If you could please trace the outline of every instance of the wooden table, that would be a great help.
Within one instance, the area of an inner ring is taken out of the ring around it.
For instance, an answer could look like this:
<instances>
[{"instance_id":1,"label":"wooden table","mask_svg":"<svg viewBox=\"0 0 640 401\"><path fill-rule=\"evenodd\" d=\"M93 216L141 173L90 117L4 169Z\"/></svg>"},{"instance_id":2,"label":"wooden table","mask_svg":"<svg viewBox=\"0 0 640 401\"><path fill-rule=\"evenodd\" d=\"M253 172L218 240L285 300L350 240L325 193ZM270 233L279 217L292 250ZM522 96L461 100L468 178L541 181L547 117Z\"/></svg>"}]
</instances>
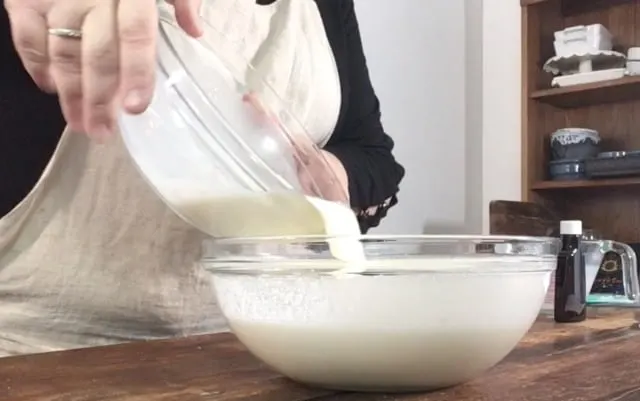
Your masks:
<instances>
[{"instance_id":1,"label":"wooden table","mask_svg":"<svg viewBox=\"0 0 640 401\"><path fill-rule=\"evenodd\" d=\"M257 401L484 401L640 401L640 330L632 313L619 311L600 315L580 324L556 325L548 318L542 316L526 337L507 359L475 381L449 389L426 394L398 395L353 394L307 388L288 381L259 363L229 333L165 341L143 342L104 347L0 359L0 401L82 401L97 400L148 401L236 400Z\"/></svg>"}]
</instances>

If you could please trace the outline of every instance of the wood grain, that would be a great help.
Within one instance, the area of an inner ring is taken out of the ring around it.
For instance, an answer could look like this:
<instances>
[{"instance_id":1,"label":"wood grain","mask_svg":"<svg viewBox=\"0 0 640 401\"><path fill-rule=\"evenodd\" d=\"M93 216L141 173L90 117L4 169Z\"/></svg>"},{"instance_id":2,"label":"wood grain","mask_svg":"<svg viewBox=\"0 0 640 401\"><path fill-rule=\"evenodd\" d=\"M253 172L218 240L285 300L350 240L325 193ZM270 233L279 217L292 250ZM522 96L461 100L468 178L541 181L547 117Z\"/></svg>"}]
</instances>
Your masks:
<instances>
[{"instance_id":1,"label":"wood grain","mask_svg":"<svg viewBox=\"0 0 640 401\"><path fill-rule=\"evenodd\" d=\"M570 15L579 13L583 13L589 10L594 10L606 8L612 5L636 1L634 0L520 0L520 6L525 7L536 6L545 3L553 2L561 4L563 15Z\"/></svg>"},{"instance_id":2,"label":"wood grain","mask_svg":"<svg viewBox=\"0 0 640 401\"><path fill-rule=\"evenodd\" d=\"M190 401L194 400L225 401L408 401L573 401L640 400L640 331L634 315L630 312L593 310L588 320L579 324L563 325L554 324L548 316L541 316L530 332L504 361L473 382L437 392L405 395L344 393L310 388L290 382L258 362L229 333L163 341L147 342L0 359L0 400L15 401L106 401L110 400L133 401Z\"/></svg>"},{"instance_id":3,"label":"wood grain","mask_svg":"<svg viewBox=\"0 0 640 401\"><path fill-rule=\"evenodd\" d=\"M623 187L628 188L634 186L640 186L640 177L633 177L631 178L622 178L600 179L587 180L569 181L543 181L532 184L531 188L534 190L549 190L572 189L570 188L579 189L613 187Z\"/></svg>"},{"instance_id":4,"label":"wood grain","mask_svg":"<svg viewBox=\"0 0 640 401\"><path fill-rule=\"evenodd\" d=\"M558 235L560 218L550 210L539 204L525 202L503 201L491 201L489 210L490 226L490 233L494 235L543 236L541 237Z\"/></svg>"},{"instance_id":5,"label":"wood grain","mask_svg":"<svg viewBox=\"0 0 640 401\"><path fill-rule=\"evenodd\" d=\"M535 100L560 108L576 108L598 104L613 103L638 100L640 96L640 76L628 76L622 78L578 85L563 87L538 90L531 93L530 97Z\"/></svg>"},{"instance_id":6,"label":"wood grain","mask_svg":"<svg viewBox=\"0 0 640 401\"><path fill-rule=\"evenodd\" d=\"M547 2L548 1L552 1L552 0L521 0L520 3L523 7L534 5L541 3ZM554 0L553 1L557 1L558 0Z\"/></svg>"}]
</instances>

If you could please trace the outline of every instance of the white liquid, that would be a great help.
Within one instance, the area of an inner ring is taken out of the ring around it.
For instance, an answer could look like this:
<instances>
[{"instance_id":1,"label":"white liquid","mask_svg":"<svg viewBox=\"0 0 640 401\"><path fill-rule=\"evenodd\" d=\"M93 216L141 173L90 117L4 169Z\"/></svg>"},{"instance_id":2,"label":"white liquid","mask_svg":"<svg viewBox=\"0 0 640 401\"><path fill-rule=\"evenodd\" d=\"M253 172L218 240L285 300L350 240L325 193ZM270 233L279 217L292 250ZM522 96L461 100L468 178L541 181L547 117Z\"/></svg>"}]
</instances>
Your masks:
<instances>
[{"instance_id":1,"label":"white liquid","mask_svg":"<svg viewBox=\"0 0 640 401\"><path fill-rule=\"evenodd\" d=\"M457 384L474 378L507 355L524 334L523 328L498 327L491 329L468 331L445 331L432 327L421 330L403 331L385 330L380 327L375 328L306 326L302 325L261 323L235 320L231 322L232 329L242 342L258 357L278 371L295 380L313 385L338 389L366 391L407 391L433 389Z\"/></svg>"},{"instance_id":2,"label":"white liquid","mask_svg":"<svg viewBox=\"0 0 640 401\"><path fill-rule=\"evenodd\" d=\"M222 308L234 332L253 353L280 372L296 380L318 386L350 390L402 391L431 389L461 383L475 377L502 359L528 330L538 314L549 281L550 271L504 273L506 269L552 268L556 261L537 262L524 258L510 262L479 258L468 258L466 264L485 271L495 267L495 273L465 273L465 259L432 258L376 261L392 268L407 268L417 271L413 275L363 276L357 275L348 280L337 277L302 275L286 276L214 276L214 282ZM420 268L432 270L427 274L418 274Z\"/></svg>"},{"instance_id":3,"label":"white liquid","mask_svg":"<svg viewBox=\"0 0 640 401\"><path fill-rule=\"evenodd\" d=\"M363 247L356 238L361 232L354 212L344 205L320 199L292 193L263 193L252 195L182 200L177 211L206 233L214 237L240 237L314 235L345 237L329 239L328 244L333 255L336 259L353 262L349 267L349 271L361 269L360 261L365 260Z\"/></svg>"}]
</instances>

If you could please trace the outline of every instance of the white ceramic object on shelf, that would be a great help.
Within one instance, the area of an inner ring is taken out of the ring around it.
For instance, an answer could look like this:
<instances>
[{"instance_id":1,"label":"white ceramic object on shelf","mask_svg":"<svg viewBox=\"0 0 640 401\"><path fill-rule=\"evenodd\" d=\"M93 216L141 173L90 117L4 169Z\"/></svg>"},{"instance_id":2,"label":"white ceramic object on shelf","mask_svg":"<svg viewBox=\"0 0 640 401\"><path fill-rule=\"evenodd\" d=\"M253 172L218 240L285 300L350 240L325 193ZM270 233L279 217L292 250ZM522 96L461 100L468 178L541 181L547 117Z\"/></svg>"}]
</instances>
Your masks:
<instances>
[{"instance_id":1,"label":"white ceramic object on shelf","mask_svg":"<svg viewBox=\"0 0 640 401\"><path fill-rule=\"evenodd\" d=\"M568 128L559 129L553 132L550 137L551 143L557 142L562 145L576 144L586 142L584 141L591 140L595 144L600 143L601 139L598 131L591 129L575 127Z\"/></svg>"},{"instance_id":2,"label":"white ceramic object on shelf","mask_svg":"<svg viewBox=\"0 0 640 401\"><path fill-rule=\"evenodd\" d=\"M628 49L627 56L626 68L629 75L640 75L640 47L632 47Z\"/></svg>"},{"instance_id":3,"label":"white ceramic object on shelf","mask_svg":"<svg viewBox=\"0 0 640 401\"><path fill-rule=\"evenodd\" d=\"M612 69L603 70L559 76L553 78L552 83L552 87L565 87L570 86L617 79L624 77L626 72L625 68L616 68Z\"/></svg>"},{"instance_id":4,"label":"white ceramic object on shelf","mask_svg":"<svg viewBox=\"0 0 640 401\"><path fill-rule=\"evenodd\" d=\"M610 51L613 47L611 34L602 24L593 24L587 26L581 25L569 27L561 31L557 31L553 34L555 39L554 44L555 51L557 56L569 56L575 54L587 53L597 51Z\"/></svg>"},{"instance_id":5,"label":"white ceramic object on shelf","mask_svg":"<svg viewBox=\"0 0 640 401\"><path fill-rule=\"evenodd\" d=\"M579 53L563 56L555 56L546 61L543 67L544 71L557 75L568 75L580 73L586 73L599 70L604 70L625 67L626 56L619 52L602 50L600 51L592 51L583 53Z\"/></svg>"}]
</instances>

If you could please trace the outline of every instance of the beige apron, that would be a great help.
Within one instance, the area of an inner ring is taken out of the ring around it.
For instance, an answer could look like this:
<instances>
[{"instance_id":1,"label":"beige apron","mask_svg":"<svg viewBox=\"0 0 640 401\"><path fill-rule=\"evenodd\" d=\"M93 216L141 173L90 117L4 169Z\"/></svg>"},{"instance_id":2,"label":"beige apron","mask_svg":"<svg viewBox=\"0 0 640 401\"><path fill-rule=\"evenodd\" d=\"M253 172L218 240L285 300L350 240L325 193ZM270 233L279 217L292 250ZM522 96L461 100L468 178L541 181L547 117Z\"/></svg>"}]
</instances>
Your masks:
<instances>
[{"instance_id":1,"label":"beige apron","mask_svg":"<svg viewBox=\"0 0 640 401\"><path fill-rule=\"evenodd\" d=\"M202 235L174 215L143 181L128 155L119 136L106 145L93 144L84 136L66 131L52 159L37 185L24 201L0 222L0 355L38 352L104 344L137 339L147 339L222 330L226 327L216 307L210 279L197 264Z\"/></svg>"},{"instance_id":2,"label":"beige apron","mask_svg":"<svg viewBox=\"0 0 640 401\"><path fill-rule=\"evenodd\" d=\"M35 188L11 213L0 220L0 355L22 354L224 330L226 326L217 308L210 278L197 264L203 235L183 222L166 207L144 181L127 153L119 135L104 145L93 144L83 135L65 132L53 157ZM316 143L325 143L333 132L340 106L339 77L318 9L313 0L281 0L270 6L258 7L253 0L215 0L205 17L236 46L230 50L254 61L260 75L271 84L299 118Z\"/></svg>"}]
</instances>

